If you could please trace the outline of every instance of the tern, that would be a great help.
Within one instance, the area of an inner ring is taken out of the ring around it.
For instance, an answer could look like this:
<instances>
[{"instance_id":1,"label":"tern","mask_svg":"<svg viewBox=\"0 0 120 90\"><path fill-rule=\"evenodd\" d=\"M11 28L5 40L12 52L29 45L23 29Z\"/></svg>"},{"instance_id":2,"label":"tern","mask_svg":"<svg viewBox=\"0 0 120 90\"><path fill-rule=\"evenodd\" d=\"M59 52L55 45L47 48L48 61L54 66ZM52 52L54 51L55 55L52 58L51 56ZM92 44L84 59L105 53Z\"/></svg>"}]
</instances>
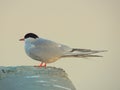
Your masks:
<instances>
[{"instance_id":1,"label":"tern","mask_svg":"<svg viewBox=\"0 0 120 90\"><path fill-rule=\"evenodd\" d=\"M72 48L66 45L52 41L47 39L41 38L39 38L36 34L32 33L28 33L24 36L25 37L19 40L21 41L25 41L25 46L24 46L26 54L30 57L35 60L41 61L41 65L40 63L39 67L46 67L47 62L48 63L51 63L56 61L61 58L70 57L77 57L81 58L90 57L103 57L99 55L94 54L97 53L98 53L106 51L107 50L98 50L84 49L76 48Z\"/></svg>"}]
</instances>

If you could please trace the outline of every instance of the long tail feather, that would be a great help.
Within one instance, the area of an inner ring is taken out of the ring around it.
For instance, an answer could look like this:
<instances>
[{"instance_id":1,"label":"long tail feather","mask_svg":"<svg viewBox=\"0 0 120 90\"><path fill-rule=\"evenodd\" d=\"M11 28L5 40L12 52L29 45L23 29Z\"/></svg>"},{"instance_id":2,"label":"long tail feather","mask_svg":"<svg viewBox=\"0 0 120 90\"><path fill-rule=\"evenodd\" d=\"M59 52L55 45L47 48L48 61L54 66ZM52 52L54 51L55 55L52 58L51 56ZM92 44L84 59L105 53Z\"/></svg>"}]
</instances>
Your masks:
<instances>
[{"instance_id":1,"label":"long tail feather","mask_svg":"<svg viewBox=\"0 0 120 90\"><path fill-rule=\"evenodd\" d=\"M89 57L104 57L99 55L95 55L83 54L79 54L77 55L65 55L62 57L76 57L80 58Z\"/></svg>"},{"instance_id":2,"label":"long tail feather","mask_svg":"<svg viewBox=\"0 0 120 90\"><path fill-rule=\"evenodd\" d=\"M78 57L82 58L87 57L103 57L99 55L94 55L95 53L106 52L108 50L98 50L84 49L73 49L68 53L63 56L64 57Z\"/></svg>"},{"instance_id":3,"label":"long tail feather","mask_svg":"<svg viewBox=\"0 0 120 90\"><path fill-rule=\"evenodd\" d=\"M76 48L72 49L71 53L72 52L78 51L81 52L87 52L88 54L88 52L92 53L96 53L105 52L108 50L97 50L85 49L74 49Z\"/></svg>"}]
</instances>

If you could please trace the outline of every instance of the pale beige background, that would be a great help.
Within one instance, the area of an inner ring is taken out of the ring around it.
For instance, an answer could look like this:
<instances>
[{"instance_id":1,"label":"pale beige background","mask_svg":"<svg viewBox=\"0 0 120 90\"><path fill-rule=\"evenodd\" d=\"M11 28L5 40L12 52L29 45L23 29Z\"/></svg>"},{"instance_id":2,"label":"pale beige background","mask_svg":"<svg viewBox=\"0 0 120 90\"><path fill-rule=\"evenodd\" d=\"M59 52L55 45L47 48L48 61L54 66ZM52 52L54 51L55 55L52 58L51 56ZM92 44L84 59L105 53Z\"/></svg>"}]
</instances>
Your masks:
<instances>
[{"instance_id":1,"label":"pale beige background","mask_svg":"<svg viewBox=\"0 0 120 90\"><path fill-rule=\"evenodd\" d=\"M54 66L63 68L68 74L77 89L78 90L120 90L120 0L0 0L0 66L6 66L29 65L36 65L40 63L31 59L25 54L23 47L25 43L17 41L21 38L28 32L33 32L37 34L41 37L47 38L55 41L63 43L72 47L88 48L95 49L105 49L110 51L106 53L100 53L105 57L101 58L97 58L81 59L80 58L62 59L56 62L48 65L50 66Z\"/></svg>"}]
</instances>

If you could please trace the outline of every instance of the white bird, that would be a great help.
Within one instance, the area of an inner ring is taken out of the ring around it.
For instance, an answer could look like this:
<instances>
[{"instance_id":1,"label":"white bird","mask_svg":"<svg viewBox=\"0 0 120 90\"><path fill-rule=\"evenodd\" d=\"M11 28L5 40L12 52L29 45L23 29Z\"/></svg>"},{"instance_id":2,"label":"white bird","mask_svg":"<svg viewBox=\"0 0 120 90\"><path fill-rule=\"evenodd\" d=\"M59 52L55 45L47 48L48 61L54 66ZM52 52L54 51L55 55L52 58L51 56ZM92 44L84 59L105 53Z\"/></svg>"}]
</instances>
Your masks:
<instances>
[{"instance_id":1,"label":"white bird","mask_svg":"<svg viewBox=\"0 0 120 90\"><path fill-rule=\"evenodd\" d=\"M47 62L48 63L51 63L56 61L61 58L68 57L78 57L82 58L87 57L102 57L98 55L95 55L95 53L103 52L106 50L99 50L83 49L71 48L71 47L58 43L57 43L53 41L42 38L39 38L36 34L32 33L29 33L25 35L24 38L20 39L20 41L25 41L25 50L27 55L33 59L40 61L41 61L41 64L38 66L42 67L46 67Z\"/></svg>"}]
</instances>

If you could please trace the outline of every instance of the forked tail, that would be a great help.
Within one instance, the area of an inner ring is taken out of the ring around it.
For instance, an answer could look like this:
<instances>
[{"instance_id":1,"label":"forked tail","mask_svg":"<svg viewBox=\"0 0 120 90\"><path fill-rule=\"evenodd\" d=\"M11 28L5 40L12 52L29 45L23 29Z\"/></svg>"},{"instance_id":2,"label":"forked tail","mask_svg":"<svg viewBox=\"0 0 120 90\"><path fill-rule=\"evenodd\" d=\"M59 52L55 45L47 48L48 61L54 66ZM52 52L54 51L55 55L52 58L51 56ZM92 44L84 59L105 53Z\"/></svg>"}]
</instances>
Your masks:
<instances>
[{"instance_id":1,"label":"forked tail","mask_svg":"<svg viewBox=\"0 0 120 90\"><path fill-rule=\"evenodd\" d=\"M75 48L73 49L64 55L63 57L78 57L82 58L87 57L103 57L100 55L96 55L96 53L105 52L108 50L98 50L84 49L77 49Z\"/></svg>"}]
</instances>

